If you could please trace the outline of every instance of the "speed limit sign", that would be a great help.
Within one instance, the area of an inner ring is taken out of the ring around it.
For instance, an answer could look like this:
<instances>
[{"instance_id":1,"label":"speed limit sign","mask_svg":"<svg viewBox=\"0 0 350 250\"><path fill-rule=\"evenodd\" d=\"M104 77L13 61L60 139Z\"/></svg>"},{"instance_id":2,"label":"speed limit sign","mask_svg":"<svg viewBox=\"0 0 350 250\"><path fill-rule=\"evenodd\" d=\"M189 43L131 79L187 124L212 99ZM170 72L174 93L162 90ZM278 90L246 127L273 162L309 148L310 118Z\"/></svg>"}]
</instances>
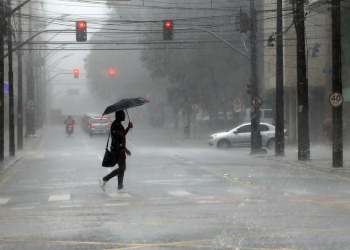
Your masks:
<instances>
[{"instance_id":1,"label":"speed limit sign","mask_svg":"<svg viewBox=\"0 0 350 250\"><path fill-rule=\"evenodd\" d=\"M329 102L333 107L337 107L341 106L343 102L343 98L342 94L338 92L335 92L331 94L329 98Z\"/></svg>"}]
</instances>

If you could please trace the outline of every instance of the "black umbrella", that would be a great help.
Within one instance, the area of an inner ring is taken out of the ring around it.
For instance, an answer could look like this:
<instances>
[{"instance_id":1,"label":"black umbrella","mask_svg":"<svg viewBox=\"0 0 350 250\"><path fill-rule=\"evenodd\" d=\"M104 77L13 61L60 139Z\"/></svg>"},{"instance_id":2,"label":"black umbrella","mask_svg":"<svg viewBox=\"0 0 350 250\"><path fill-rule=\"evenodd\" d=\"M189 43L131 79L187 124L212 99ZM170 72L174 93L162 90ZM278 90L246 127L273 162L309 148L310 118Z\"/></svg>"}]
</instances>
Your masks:
<instances>
[{"instance_id":1,"label":"black umbrella","mask_svg":"<svg viewBox=\"0 0 350 250\"><path fill-rule=\"evenodd\" d=\"M126 110L129 119L129 116L127 110L127 109L142 105L149 102L149 101L143 98L139 97L137 98L135 98L123 99L107 107L103 114L103 115L108 114L121 110Z\"/></svg>"}]
</instances>

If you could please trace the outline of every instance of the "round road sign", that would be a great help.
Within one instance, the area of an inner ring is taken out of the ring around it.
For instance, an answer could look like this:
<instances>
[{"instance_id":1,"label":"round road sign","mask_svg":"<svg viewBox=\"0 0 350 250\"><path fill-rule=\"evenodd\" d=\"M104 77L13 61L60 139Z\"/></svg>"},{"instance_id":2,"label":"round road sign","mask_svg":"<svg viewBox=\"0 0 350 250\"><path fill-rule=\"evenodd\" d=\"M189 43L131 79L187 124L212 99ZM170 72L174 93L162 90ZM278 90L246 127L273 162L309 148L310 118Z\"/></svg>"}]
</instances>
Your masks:
<instances>
[{"instance_id":1,"label":"round road sign","mask_svg":"<svg viewBox=\"0 0 350 250\"><path fill-rule=\"evenodd\" d=\"M261 106L262 104L262 100L259 96L255 96L257 97L252 98L251 103L253 106Z\"/></svg>"},{"instance_id":2,"label":"round road sign","mask_svg":"<svg viewBox=\"0 0 350 250\"><path fill-rule=\"evenodd\" d=\"M342 94L338 92L335 92L331 94L329 98L329 102L333 107L337 107L341 106L343 102L343 98Z\"/></svg>"},{"instance_id":3,"label":"round road sign","mask_svg":"<svg viewBox=\"0 0 350 250\"><path fill-rule=\"evenodd\" d=\"M195 111L199 110L198 109L198 105L196 104L192 104L192 109Z\"/></svg>"}]
</instances>

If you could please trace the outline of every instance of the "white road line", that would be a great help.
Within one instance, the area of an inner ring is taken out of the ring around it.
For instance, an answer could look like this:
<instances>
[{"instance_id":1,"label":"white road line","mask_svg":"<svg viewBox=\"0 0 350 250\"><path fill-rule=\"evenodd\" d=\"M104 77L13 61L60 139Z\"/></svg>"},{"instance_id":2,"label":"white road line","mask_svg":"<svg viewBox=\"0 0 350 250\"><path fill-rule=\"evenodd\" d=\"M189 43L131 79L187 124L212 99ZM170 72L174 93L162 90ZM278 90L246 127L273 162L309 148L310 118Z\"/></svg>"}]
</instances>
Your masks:
<instances>
[{"instance_id":1,"label":"white road line","mask_svg":"<svg viewBox=\"0 0 350 250\"><path fill-rule=\"evenodd\" d=\"M21 183L36 182L37 182L37 180L31 180L27 181L18 181Z\"/></svg>"},{"instance_id":2,"label":"white road line","mask_svg":"<svg viewBox=\"0 0 350 250\"><path fill-rule=\"evenodd\" d=\"M18 204L18 206L22 206L35 205L40 205L40 203L28 203L26 204Z\"/></svg>"},{"instance_id":3,"label":"white road line","mask_svg":"<svg viewBox=\"0 0 350 250\"><path fill-rule=\"evenodd\" d=\"M7 203L10 199L8 198L0 198L0 205L3 205Z\"/></svg>"},{"instance_id":4,"label":"white road line","mask_svg":"<svg viewBox=\"0 0 350 250\"><path fill-rule=\"evenodd\" d=\"M237 195L243 196L247 196L252 195L252 193L246 190L239 188L231 188L227 190L227 192Z\"/></svg>"},{"instance_id":5,"label":"white road line","mask_svg":"<svg viewBox=\"0 0 350 250\"><path fill-rule=\"evenodd\" d=\"M192 194L186 191L182 190L177 190L179 191L173 191L167 192L170 194L174 196L187 196L192 195Z\"/></svg>"},{"instance_id":6,"label":"white road line","mask_svg":"<svg viewBox=\"0 0 350 250\"><path fill-rule=\"evenodd\" d=\"M84 205L67 205L63 206L59 206L59 208L72 208L81 207Z\"/></svg>"},{"instance_id":7,"label":"white road line","mask_svg":"<svg viewBox=\"0 0 350 250\"><path fill-rule=\"evenodd\" d=\"M209 203L207 204L214 203L221 203L221 201L197 201L198 204L204 204Z\"/></svg>"},{"instance_id":8,"label":"white road line","mask_svg":"<svg viewBox=\"0 0 350 250\"><path fill-rule=\"evenodd\" d=\"M12 208L15 210L26 210L33 209L36 207L21 207L17 208Z\"/></svg>"},{"instance_id":9,"label":"white road line","mask_svg":"<svg viewBox=\"0 0 350 250\"><path fill-rule=\"evenodd\" d=\"M58 169L54 170L48 170L48 172L67 172L74 171L77 169Z\"/></svg>"},{"instance_id":10,"label":"white road line","mask_svg":"<svg viewBox=\"0 0 350 250\"><path fill-rule=\"evenodd\" d=\"M71 156L71 154L69 153L65 153L67 154L61 154L61 156Z\"/></svg>"},{"instance_id":11,"label":"white road line","mask_svg":"<svg viewBox=\"0 0 350 250\"><path fill-rule=\"evenodd\" d=\"M124 198L133 197L129 194L127 193L106 193L112 198L118 198L122 197Z\"/></svg>"},{"instance_id":12,"label":"white road line","mask_svg":"<svg viewBox=\"0 0 350 250\"><path fill-rule=\"evenodd\" d=\"M116 204L105 204L106 207L111 206L120 206L129 205L129 203L118 203Z\"/></svg>"},{"instance_id":13,"label":"white road line","mask_svg":"<svg viewBox=\"0 0 350 250\"><path fill-rule=\"evenodd\" d=\"M313 195L313 193L303 190L287 190L287 193L290 193L298 195Z\"/></svg>"},{"instance_id":14,"label":"white road line","mask_svg":"<svg viewBox=\"0 0 350 250\"><path fill-rule=\"evenodd\" d=\"M69 200L70 198L70 194L64 194L60 195L50 195L48 202L49 201L60 201Z\"/></svg>"}]
</instances>

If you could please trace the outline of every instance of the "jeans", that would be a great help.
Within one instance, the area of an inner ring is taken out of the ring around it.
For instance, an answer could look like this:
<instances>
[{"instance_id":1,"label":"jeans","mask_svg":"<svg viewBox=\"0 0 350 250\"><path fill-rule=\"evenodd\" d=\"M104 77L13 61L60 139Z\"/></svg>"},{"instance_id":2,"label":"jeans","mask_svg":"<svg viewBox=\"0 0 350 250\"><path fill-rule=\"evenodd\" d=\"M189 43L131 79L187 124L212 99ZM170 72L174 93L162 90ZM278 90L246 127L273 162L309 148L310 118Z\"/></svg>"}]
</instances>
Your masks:
<instances>
[{"instance_id":1,"label":"jeans","mask_svg":"<svg viewBox=\"0 0 350 250\"><path fill-rule=\"evenodd\" d=\"M124 149L123 151L119 151L118 156L118 169L113 170L113 171L103 178L103 181L107 181L106 182L113 178L113 177L118 176L118 186L122 186L123 185L123 181L124 173L126 169L126 157Z\"/></svg>"}]
</instances>

